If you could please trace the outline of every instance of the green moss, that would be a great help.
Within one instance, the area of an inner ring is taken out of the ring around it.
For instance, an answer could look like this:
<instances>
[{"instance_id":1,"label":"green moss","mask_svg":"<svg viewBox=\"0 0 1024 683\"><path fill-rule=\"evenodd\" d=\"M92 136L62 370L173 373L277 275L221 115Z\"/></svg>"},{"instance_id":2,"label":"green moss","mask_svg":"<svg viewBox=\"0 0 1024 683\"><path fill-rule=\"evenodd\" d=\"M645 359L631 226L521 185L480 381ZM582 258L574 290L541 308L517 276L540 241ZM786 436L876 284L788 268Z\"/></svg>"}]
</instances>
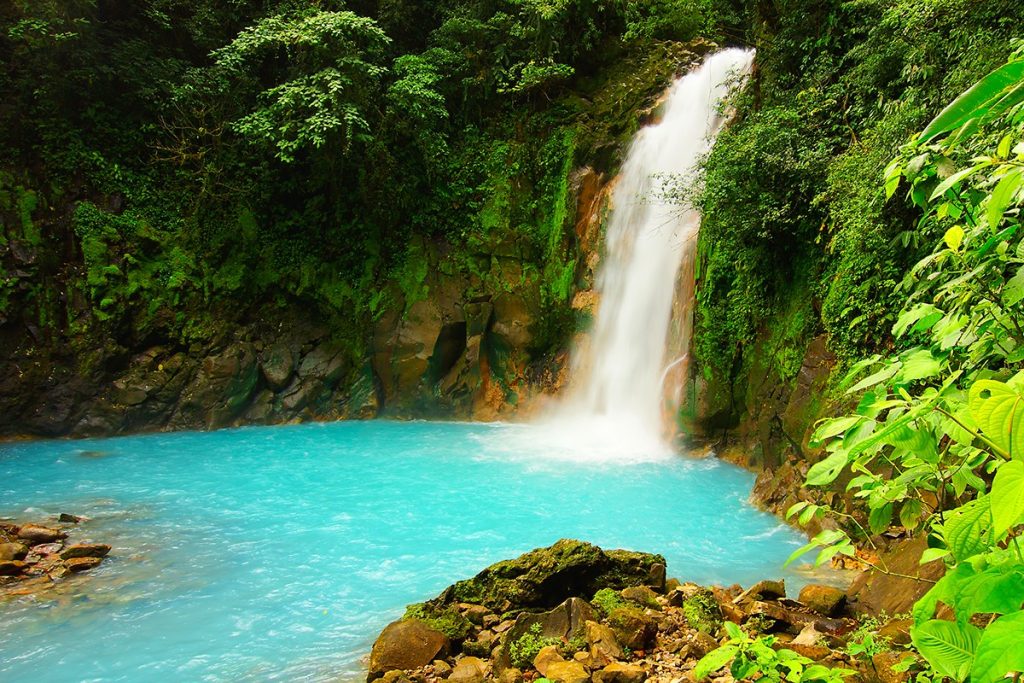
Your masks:
<instances>
[{"instance_id":1,"label":"green moss","mask_svg":"<svg viewBox=\"0 0 1024 683\"><path fill-rule=\"evenodd\" d=\"M683 602L683 608L684 614L690 627L707 634L716 634L721 626L723 618L721 611L712 593L706 590L701 590Z\"/></svg>"},{"instance_id":2,"label":"green moss","mask_svg":"<svg viewBox=\"0 0 1024 683\"><path fill-rule=\"evenodd\" d=\"M457 641L465 639L472 629L472 624L467 618L460 614L456 608L438 608L427 603L409 605L402 619L415 619L423 622L432 628L444 634L452 640Z\"/></svg>"},{"instance_id":3,"label":"green moss","mask_svg":"<svg viewBox=\"0 0 1024 683\"><path fill-rule=\"evenodd\" d=\"M596 592L591 602L602 614L606 616L616 609L624 606L627 604L618 591L607 588L603 588Z\"/></svg>"},{"instance_id":4,"label":"green moss","mask_svg":"<svg viewBox=\"0 0 1024 683\"><path fill-rule=\"evenodd\" d=\"M528 632L509 644L509 654L512 665L517 668L524 669L532 666L533 661L542 648L561 644L561 639L542 636L542 627L539 623L531 626Z\"/></svg>"}]
</instances>

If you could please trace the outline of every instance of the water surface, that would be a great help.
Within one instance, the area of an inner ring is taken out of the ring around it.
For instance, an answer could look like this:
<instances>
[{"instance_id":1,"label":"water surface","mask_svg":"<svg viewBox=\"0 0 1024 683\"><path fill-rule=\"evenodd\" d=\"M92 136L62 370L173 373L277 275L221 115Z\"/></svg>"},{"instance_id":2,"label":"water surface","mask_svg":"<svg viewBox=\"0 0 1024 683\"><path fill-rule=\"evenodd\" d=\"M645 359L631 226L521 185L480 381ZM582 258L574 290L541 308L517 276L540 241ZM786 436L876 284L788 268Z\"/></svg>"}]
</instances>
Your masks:
<instances>
[{"instance_id":1,"label":"water surface","mask_svg":"<svg viewBox=\"0 0 1024 683\"><path fill-rule=\"evenodd\" d=\"M470 576L492 562L571 536L603 545L665 554L671 575L700 582L743 583L779 574L782 561L802 541L796 534L746 503L753 476L718 461L636 455L595 461L582 454L547 450L543 431L524 425L397 423L379 421L155 435L104 440L0 444L0 515L32 520L67 511L92 517L72 538L112 543L112 558L87 577L67 582L55 597L0 602L0 681L321 681L357 678L374 635L409 603L432 597L454 580Z\"/></svg>"}]
</instances>

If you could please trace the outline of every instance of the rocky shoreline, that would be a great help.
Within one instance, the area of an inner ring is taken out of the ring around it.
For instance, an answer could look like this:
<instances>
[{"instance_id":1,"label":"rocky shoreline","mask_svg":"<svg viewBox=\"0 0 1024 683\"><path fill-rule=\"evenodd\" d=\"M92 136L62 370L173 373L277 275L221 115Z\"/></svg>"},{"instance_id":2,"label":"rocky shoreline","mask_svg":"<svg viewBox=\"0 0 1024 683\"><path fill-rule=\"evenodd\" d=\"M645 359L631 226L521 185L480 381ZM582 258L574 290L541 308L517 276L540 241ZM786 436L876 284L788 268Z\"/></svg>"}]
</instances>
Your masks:
<instances>
[{"instance_id":1,"label":"rocky shoreline","mask_svg":"<svg viewBox=\"0 0 1024 683\"><path fill-rule=\"evenodd\" d=\"M40 593L67 577L95 569L107 558L111 550L111 545L83 542L71 542L69 538L80 524L89 520L79 516L63 513L56 520L57 524L28 522L21 524L0 521L0 598Z\"/></svg>"},{"instance_id":2,"label":"rocky shoreline","mask_svg":"<svg viewBox=\"0 0 1024 683\"><path fill-rule=\"evenodd\" d=\"M784 581L764 580L745 590L739 586L707 587L666 578L665 561L660 555L617 550L607 551L580 541L566 540L488 567L475 577L452 585L434 600L411 606L403 618L388 625L378 637L369 656L367 680L388 683L485 683L534 683L541 681L568 683L690 683L699 679L699 661L722 646L750 649L755 641L765 645L786 666L817 667L807 680L826 680L828 676L867 683L900 683L909 679L913 662L902 646L909 642L909 622L904 616L865 614L854 594L826 585L806 585L795 600L787 597ZM704 661L712 683L731 683L734 679L727 662Z\"/></svg>"}]
</instances>

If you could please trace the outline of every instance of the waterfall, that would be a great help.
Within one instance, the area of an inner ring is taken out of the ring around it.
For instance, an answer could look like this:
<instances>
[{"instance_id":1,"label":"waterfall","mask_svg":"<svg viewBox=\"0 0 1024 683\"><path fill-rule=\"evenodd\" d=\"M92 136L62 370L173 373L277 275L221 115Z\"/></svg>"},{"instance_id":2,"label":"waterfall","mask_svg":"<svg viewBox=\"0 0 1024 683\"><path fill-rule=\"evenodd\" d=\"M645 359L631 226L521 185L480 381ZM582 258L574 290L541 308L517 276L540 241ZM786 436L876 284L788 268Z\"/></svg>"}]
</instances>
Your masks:
<instances>
[{"instance_id":1,"label":"waterfall","mask_svg":"<svg viewBox=\"0 0 1024 683\"><path fill-rule=\"evenodd\" d=\"M708 57L701 67L678 79L669 91L661 120L640 130L632 143L612 194L612 212L607 227L605 248L596 283L600 301L588 346L575 360L569 393L558 411L558 422L564 439L574 439L593 450L603 452L667 452L665 417L664 397L679 387L664 387L667 377L684 375L691 328L693 288L692 264L700 216L696 210L666 199L666 190L686 185L695 178L697 164L709 149L725 121L719 105L736 79L748 75L753 61L753 52L730 48ZM673 356L667 359L670 325L674 325Z\"/></svg>"}]
</instances>

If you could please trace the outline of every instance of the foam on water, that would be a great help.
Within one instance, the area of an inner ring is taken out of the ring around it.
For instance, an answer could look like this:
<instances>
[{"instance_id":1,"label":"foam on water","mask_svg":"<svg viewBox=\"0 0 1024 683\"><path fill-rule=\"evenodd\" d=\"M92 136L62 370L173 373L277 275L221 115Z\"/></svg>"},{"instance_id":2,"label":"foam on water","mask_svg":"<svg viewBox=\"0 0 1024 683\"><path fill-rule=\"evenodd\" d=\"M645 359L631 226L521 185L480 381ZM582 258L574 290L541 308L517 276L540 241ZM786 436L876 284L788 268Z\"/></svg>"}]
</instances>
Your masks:
<instances>
[{"instance_id":1,"label":"foam on water","mask_svg":"<svg viewBox=\"0 0 1024 683\"><path fill-rule=\"evenodd\" d=\"M431 597L456 579L470 576L489 564L567 536L605 545L664 553L672 575L703 582L742 583L780 574L783 561L802 539L745 502L753 476L713 460L593 461L553 458L540 429L531 426L369 422L171 434L76 442L66 441L0 445L0 516L39 518L64 511L91 516L76 538L113 543L113 557L90 576L67 582L55 597L0 602L0 680L79 681L323 681L358 675L373 638L386 623L400 616L406 604Z\"/></svg>"}]
</instances>

